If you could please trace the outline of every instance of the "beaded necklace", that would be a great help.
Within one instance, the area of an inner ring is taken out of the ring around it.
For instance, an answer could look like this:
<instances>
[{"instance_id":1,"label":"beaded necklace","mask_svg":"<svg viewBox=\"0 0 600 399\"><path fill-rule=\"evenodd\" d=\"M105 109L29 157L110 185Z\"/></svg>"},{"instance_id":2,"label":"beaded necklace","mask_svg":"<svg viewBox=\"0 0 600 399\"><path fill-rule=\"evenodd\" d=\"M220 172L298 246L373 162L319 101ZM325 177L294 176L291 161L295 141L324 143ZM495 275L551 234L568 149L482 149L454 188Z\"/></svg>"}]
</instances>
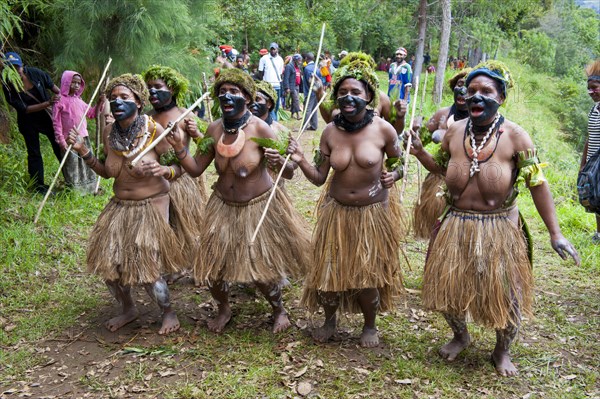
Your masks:
<instances>
[{"instance_id":1,"label":"beaded necklace","mask_svg":"<svg viewBox=\"0 0 600 399\"><path fill-rule=\"evenodd\" d=\"M501 115L497 114L494 120L485 134L479 146L476 145L476 141L475 136L473 129L473 125L471 119L467 122L467 128L470 140L471 154L469 154L466 148L465 149L466 153L471 159L470 173L470 177L473 177L476 173L480 172L478 156L493 133L498 125L499 120L500 122Z\"/></svg>"}]
</instances>

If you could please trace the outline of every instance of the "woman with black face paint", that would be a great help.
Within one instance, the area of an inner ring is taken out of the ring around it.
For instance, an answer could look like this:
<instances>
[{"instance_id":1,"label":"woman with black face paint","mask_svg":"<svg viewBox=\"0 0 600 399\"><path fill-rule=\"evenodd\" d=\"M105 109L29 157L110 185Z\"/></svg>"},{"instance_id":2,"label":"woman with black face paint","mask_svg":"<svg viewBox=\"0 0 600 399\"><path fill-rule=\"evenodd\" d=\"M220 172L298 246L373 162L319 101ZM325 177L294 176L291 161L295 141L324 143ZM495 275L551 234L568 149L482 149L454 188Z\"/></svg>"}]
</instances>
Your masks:
<instances>
[{"instance_id":1,"label":"woman with black face paint","mask_svg":"<svg viewBox=\"0 0 600 399\"><path fill-rule=\"evenodd\" d=\"M222 71L213 86L213 97L219 101L223 117L210 125L205 135L214 141L205 152L199 152L193 157L189 155L177 129L167 137L174 148L182 166L193 176L199 176L214 159L218 178L206 207L201 225L202 232L194 266L194 273L197 281L206 282L218 308L217 316L208 322L208 329L218 334L222 332L232 317L232 313L228 299L230 283L254 283L263 294L273 309L273 332L278 333L292 326L282 303L282 284L288 276L302 277L309 263L310 239L303 219L293 208L287 197L278 189L252 248L250 242L273 186L273 181L267 170L267 165L280 164L281 156L277 150L262 148L250 138L276 138L275 134L264 121L252 115L248 108L256 96L255 84L249 75L238 69L228 69ZM290 179L293 175L293 166L288 164L283 176Z\"/></svg>"},{"instance_id":2,"label":"woman with black face paint","mask_svg":"<svg viewBox=\"0 0 600 399\"><path fill-rule=\"evenodd\" d=\"M436 221L442 213L445 207L445 201L443 197L437 194L443 192L444 179L443 175L439 174L429 173L422 183L420 197L413 209L413 230L416 237L424 239L429 239ZM464 119L469 116L467 106L465 99L466 93L465 79L470 69L464 69L449 80L449 86L453 92L454 96L454 102L452 106L441 108L431 117L427 123L427 128L432 134L432 141L437 144L440 143L447 129L457 121Z\"/></svg>"},{"instance_id":3,"label":"woman with black face paint","mask_svg":"<svg viewBox=\"0 0 600 399\"><path fill-rule=\"evenodd\" d=\"M430 242L424 271L422 297L426 308L442 312L454 334L453 339L439 350L440 355L451 362L470 344L471 338L467 330L466 317L468 313L474 321L496 330L496 345L491 356L497 372L503 376L515 376L517 370L510 357L509 348L516 336L522 315L531 316L533 277L531 259L532 241L516 203L519 182L525 183L550 234L552 248L564 259L570 255L579 265L579 258L575 249L562 235L557 220L553 201L531 138L519 125L506 119L497 112L506 99L506 90L513 84L507 69L501 62L492 61L480 65L469 74L466 80L469 117L450 125L442 140L440 154L434 157L425 151L418 137L414 137L412 152L430 172L445 175L447 207L441 221L435 228Z\"/></svg>"},{"instance_id":4,"label":"woman with black face paint","mask_svg":"<svg viewBox=\"0 0 600 399\"><path fill-rule=\"evenodd\" d=\"M359 343L364 347L376 347L379 343L375 321L377 312L394 309L393 298L401 290L402 280L399 259L400 241L403 235L398 200L389 195L395 183L401 176L400 170L384 171L384 158L400 158L401 152L398 137L392 125L374 114L378 99L378 79L369 64L359 60L340 67L334 76L332 96L340 111L323 132L313 166L307 161L297 141L291 137L288 152L308 179L315 185L325 184L331 168L335 172L322 197L317 216L317 224L313 237L313 266L306 279L302 304L315 313L321 305L326 313L323 326L313 331L313 338L320 343L330 339L336 331L337 324L336 311L364 314L364 324Z\"/></svg>"},{"instance_id":5,"label":"woman with black face paint","mask_svg":"<svg viewBox=\"0 0 600 399\"><path fill-rule=\"evenodd\" d=\"M203 175L193 178L182 169L172 147L167 153L161 155L159 164L150 163L146 165L148 171L157 176L161 176L170 181L171 217L170 224L174 227L179 240L185 243L184 252L188 267L193 264L194 250L201 232L198 221L202 218L203 211L207 198L207 191ZM149 101L153 108L148 114L165 129L170 122L175 120L186 110L178 105L183 103L189 83L184 77L172 68L157 65L153 65L141 74L149 90ZM195 118L189 117L182 120L179 124L186 149L189 149L191 138L201 138ZM183 276L171 274L164 277L169 283Z\"/></svg>"},{"instance_id":6,"label":"woman with black face paint","mask_svg":"<svg viewBox=\"0 0 600 399\"><path fill-rule=\"evenodd\" d=\"M87 261L88 270L102 277L113 295L122 306L122 314L105 322L106 328L113 332L137 318L138 314L131 293L131 285L142 285L164 314L159 334L168 334L179 329L179 321L171 306L168 287L161 274L167 272L177 272L183 263L182 245L169 225L169 183L163 176L153 176L144 165L158 163L159 156L170 148L168 142L161 142L142 159L141 166L131 167L130 161L143 150L163 131L162 127L151 118L140 113L148 97L148 90L139 75L124 74L110 81L106 93L115 122L107 126L103 134L105 161L97 159L85 145L75 130L71 130L68 142L94 172L107 179L114 178L113 190L115 195L99 216L88 240Z\"/></svg>"}]
</instances>

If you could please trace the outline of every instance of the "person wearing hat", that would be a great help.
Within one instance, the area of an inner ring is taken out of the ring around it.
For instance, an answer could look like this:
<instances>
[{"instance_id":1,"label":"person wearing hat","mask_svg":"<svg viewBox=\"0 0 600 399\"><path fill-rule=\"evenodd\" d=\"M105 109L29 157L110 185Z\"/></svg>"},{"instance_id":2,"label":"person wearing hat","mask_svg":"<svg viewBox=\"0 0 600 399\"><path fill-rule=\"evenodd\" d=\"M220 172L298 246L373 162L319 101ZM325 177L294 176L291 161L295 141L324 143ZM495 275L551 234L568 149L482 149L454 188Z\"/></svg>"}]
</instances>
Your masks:
<instances>
[{"instance_id":1,"label":"person wearing hat","mask_svg":"<svg viewBox=\"0 0 600 399\"><path fill-rule=\"evenodd\" d=\"M380 343L375 323L377 312L394 309L394 298L402 289L402 277L400 267L400 243L403 235L399 200L392 195L394 184L402 175L397 168L388 172L384 167L384 159L402 157L398 136L393 126L374 113L378 100L378 78L368 63L358 60L339 68L332 83L331 98L337 102L340 111L322 133L314 165L307 161L298 142L290 137L288 152L310 182L319 186L325 184L332 169L334 174L326 185L317 214L317 223L313 237L313 266L307 274L302 302L312 313L323 307L325 315L324 324L312 332L316 342L326 342L335 334L337 325L336 312L363 313L364 324L360 338L361 347L375 347Z\"/></svg>"},{"instance_id":2,"label":"person wearing hat","mask_svg":"<svg viewBox=\"0 0 600 399\"><path fill-rule=\"evenodd\" d=\"M276 42L271 42L269 49L269 53L261 57L258 68L258 80L263 80L271 84L277 93L278 96L272 116L274 120L277 120L277 114L280 104L280 100L283 96L281 91L282 85L282 76L284 69L284 61L278 53L279 47Z\"/></svg>"},{"instance_id":3,"label":"person wearing hat","mask_svg":"<svg viewBox=\"0 0 600 399\"><path fill-rule=\"evenodd\" d=\"M565 260L570 255L578 265L580 261L576 250L562 234L556 216L553 200L532 140L522 127L502 116L498 111L507 98L507 89L512 86L512 79L505 65L496 60L478 65L466 78L466 100L469 116L451 125L443 137L440 152L435 157L425 151L417 135L413 134L413 146L410 151L428 170L445 176L447 206L431 237L424 270L422 296L425 308L442 312L454 334L453 339L439 350L440 356L452 362L471 342L466 323L467 314L475 322L496 329L496 345L490 356L497 373L503 376L515 376L518 370L511 360L509 349L517 334L522 316L532 316L533 280L531 251L533 244L524 220L517 207L516 200L521 182L529 189L535 205L550 234L552 248Z\"/></svg>"},{"instance_id":4,"label":"person wearing hat","mask_svg":"<svg viewBox=\"0 0 600 399\"><path fill-rule=\"evenodd\" d=\"M412 86L412 68L406 61L407 51L405 48L401 47L395 51L395 61L390 66L388 72L389 78L388 97L395 99L404 100L408 103L410 101L410 89Z\"/></svg>"},{"instance_id":5,"label":"person wearing hat","mask_svg":"<svg viewBox=\"0 0 600 399\"><path fill-rule=\"evenodd\" d=\"M213 99L219 102L223 117L209 125L205 137L212 139L212 143L193 157L189 154L182 140L180 132L176 130L167 138L174 148L181 164L191 176L201 175L213 160L218 176L213 192L207 203L202 221L200 241L202 245L198 247L194 269L196 281L206 282L217 305L217 315L208 322L208 330L220 334L233 316L228 298L230 283L255 284L263 294L273 309L273 332L278 333L292 326L282 303L282 284L289 276L302 277L309 264L310 234L305 228L302 218L293 208L287 197L278 189L255 240L251 244L251 239L273 187L273 181L267 169L280 167L282 158L278 150L260 147L255 139L276 139L276 135L265 122L251 113L248 108L255 101L256 87L252 78L237 68L221 71L212 88ZM288 163L283 173L284 178L293 177L293 165Z\"/></svg>"},{"instance_id":6,"label":"person wearing hat","mask_svg":"<svg viewBox=\"0 0 600 399\"><path fill-rule=\"evenodd\" d=\"M60 162L62 158L60 146L56 141L51 114L51 107L59 100L60 90L53 82L49 74L37 68L25 66L19 54L12 52L7 52L3 60L4 64L11 64L17 71L23 83L24 91L19 91L14 85L3 85L4 94L7 101L17 112L17 124L19 132L23 135L27 151L27 157L28 171L34 191L43 194L47 192L48 186L44 184L44 168L42 154L40 146L40 134L46 136L49 140L56 158ZM48 91L54 93L49 95Z\"/></svg>"},{"instance_id":7,"label":"person wearing hat","mask_svg":"<svg viewBox=\"0 0 600 399\"><path fill-rule=\"evenodd\" d=\"M300 120L300 111L299 92L302 82L302 67L301 69L302 57L299 53L292 56L292 61L286 65L282 84L282 88L285 96L291 96L291 106L290 111L292 116Z\"/></svg>"},{"instance_id":8,"label":"person wearing hat","mask_svg":"<svg viewBox=\"0 0 600 399\"><path fill-rule=\"evenodd\" d=\"M148 101L149 93L145 83L140 75L124 74L111 80L105 90L115 122L106 126L103 136L105 160L96 158L73 127L67 141L91 169L105 179L114 178L113 189L114 195L99 216L89 236L87 254L87 268L89 272L99 275L122 307L122 313L106 322L104 327L113 332L136 319L138 314L131 292L132 285L142 285L162 311L162 324L158 332L161 336L179 330L180 324L171 303L167 283L160 275L179 271L184 262L182 244L169 224L170 202L169 193L171 180L181 176L181 168L172 168L167 178L149 172L159 166L159 156L169 150L169 144L163 140L143 157L139 164L132 166L131 161L146 148L163 132L162 126L150 117L142 114L144 106Z\"/></svg>"}]
</instances>

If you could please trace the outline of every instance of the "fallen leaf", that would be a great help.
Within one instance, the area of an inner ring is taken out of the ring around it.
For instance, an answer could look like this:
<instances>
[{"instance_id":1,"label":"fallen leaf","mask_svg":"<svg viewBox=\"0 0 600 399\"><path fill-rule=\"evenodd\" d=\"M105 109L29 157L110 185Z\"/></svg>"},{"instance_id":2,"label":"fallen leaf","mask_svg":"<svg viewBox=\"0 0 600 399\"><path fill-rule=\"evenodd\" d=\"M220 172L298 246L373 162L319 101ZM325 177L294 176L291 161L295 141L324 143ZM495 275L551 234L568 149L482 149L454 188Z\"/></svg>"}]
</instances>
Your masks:
<instances>
[{"instance_id":1,"label":"fallen leaf","mask_svg":"<svg viewBox=\"0 0 600 399\"><path fill-rule=\"evenodd\" d=\"M304 396L308 395L312 390L312 385L308 382L300 382L297 387L296 390L299 395Z\"/></svg>"},{"instance_id":2,"label":"fallen leaf","mask_svg":"<svg viewBox=\"0 0 600 399\"><path fill-rule=\"evenodd\" d=\"M324 367L324 363L323 362L321 359L317 359L315 363L317 367L323 368Z\"/></svg>"},{"instance_id":3,"label":"fallen leaf","mask_svg":"<svg viewBox=\"0 0 600 399\"><path fill-rule=\"evenodd\" d=\"M6 332L10 332L14 330L17 326L15 324L12 324L5 326L4 329Z\"/></svg>"},{"instance_id":4,"label":"fallen leaf","mask_svg":"<svg viewBox=\"0 0 600 399\"><path fill-rule=\"evenodd\" d=\"M368 375L370 374L370 371L362 368L354 368L359 374Z\"/></svg>"},{"instance_id":5,"label":"fallen leaf","mask_svg":"<svg viewBox=\"0 0 600 399\"><path fill-rule=\"evenodd\" d=\"M573 374L570 375L562 376L563 379L568 380L572 380L576 378L577 376Z\"/></svg>"},{"instance_id":6,"label":"fallen leaf","mask_svg":"<svg viewBox=\"0 0 600 399\"><path fill-rule=\"evenodd\" d=\"M294 378L298 378L305 374L307 372L308 368L309 367L305 366L296 373L294 374Z\"/></svg>"},{"instance_id":7,"label":"fallen leaf","mask_svg":"<svg viewBox=\"0 0 600 399\"><path fill-rule=\"evenodd\" d=\"M178 373L176 373L172 370L167 370L165 371L159 371L160 378L161 377L166 377L175 375Z\"/></svg>"},{"instance_id":8,"label":"fallen leaf","mask_svg":"<svg viewBox=\"0 0 600 399\"><path fill-rule=\"evenodd\" d=\"M399 384L405 385L412 384L412 380L410 379L404 379L400 380L395 380L396 383Z\"/></svg>"}]
</instances>

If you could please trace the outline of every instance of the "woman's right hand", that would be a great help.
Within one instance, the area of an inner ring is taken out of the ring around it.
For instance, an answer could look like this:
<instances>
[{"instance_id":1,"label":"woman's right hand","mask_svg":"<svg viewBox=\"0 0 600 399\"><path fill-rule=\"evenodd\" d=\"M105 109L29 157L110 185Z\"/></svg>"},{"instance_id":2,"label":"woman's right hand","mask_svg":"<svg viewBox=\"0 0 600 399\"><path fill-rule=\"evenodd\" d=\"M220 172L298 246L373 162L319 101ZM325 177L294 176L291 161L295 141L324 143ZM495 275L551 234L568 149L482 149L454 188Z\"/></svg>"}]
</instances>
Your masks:
<instances>
[{"instance_id":1,"label":"woman's right hand","mask_svg":"<svg viewBox=\"0 0 600 399\"><path fill-rule=\"evenodd\" d=\"M291 136L291 133L289 136L289 140L288 147L286 152L287 154L291 154L291 160L297 163L299 163L304 157L304 155L300 146L296 139Z\"/></svg>"},{"instance_id":2,"label":"woman's right hand","mask_svg":"<svg viewBox=\"0 0 600 399\"><path fill-rule=\"evenodd\" d=\"M423 146L418 133L414 131L410 131L411 139L411 146L409 150L411 155L416 155L421 151L423 150ZM408 131L406 131L405 130L404 137L405 146L408 145Z\"/></svg>"},{"instance_id":3,"label":"woman's right hand","mask_svg":"<svg viewBox=\"0 0 600 399\"><path fill-rule=\"evenodd\" d=\"M183 139L183 135L180 130L179 126L175 126L171 131L166 137L167 140L176 151L182 150L184 146ZM170 121L166 128L168 128L173 124Z\"/></svg>"},{"instance_id":4,"label":"woman's right hand","mask_svg":"<svg viewBox=\"0 0 600 399\"><path fill-rule=\"evenodd\" d=\"M68 145L72 145L72 148L81 155L84 155L88 152L87 148L83 142L80 138L79 134L75 128L72 128L67 139L67 143ZM82 153L83 151L85 153L83 154Z\"/></svg>"}]
</instances>

